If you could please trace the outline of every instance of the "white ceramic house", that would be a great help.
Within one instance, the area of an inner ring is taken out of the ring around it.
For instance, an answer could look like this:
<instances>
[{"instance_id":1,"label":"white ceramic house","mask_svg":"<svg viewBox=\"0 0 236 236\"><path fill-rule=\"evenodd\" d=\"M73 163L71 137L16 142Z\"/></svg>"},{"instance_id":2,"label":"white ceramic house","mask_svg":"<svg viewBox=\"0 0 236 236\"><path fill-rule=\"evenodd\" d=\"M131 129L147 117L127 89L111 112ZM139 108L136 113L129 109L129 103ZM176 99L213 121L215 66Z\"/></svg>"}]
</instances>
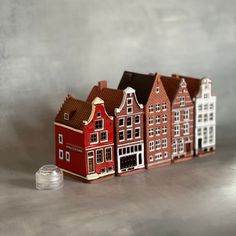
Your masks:
<instances>
[{"instance_id":1,"label":"white ceramic house","mask_svg":"<svg viewBox=\"0 0 236 236\"><path fill-rule=\"evenodd\" d=\"M195 98L195 155L199 156L213 151L215 150L216 140L216 97L212 93L212 83L211 79L207 78L202 78L199 90Z\"/></svg>"}]
</instances>

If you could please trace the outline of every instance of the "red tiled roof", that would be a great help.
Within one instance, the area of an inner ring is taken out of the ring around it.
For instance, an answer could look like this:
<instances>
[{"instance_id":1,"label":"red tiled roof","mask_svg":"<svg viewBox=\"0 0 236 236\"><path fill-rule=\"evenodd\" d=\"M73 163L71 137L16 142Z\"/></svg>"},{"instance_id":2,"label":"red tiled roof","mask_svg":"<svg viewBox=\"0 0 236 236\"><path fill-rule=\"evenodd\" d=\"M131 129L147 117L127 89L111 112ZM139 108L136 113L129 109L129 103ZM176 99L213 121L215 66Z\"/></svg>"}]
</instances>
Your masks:
<instances>
[{"instance_id":1,"label":"red tiled roof","mask_svg":"<svg viewBox=\"0 0 236 236\"><path fill-rule=\"evenodd\" d=\"M123 75L118 86L118 89L122 89L123 90L129 87L133 88L136 92L137 99L140 104L146 105L154 83L155 82L156 74L140 74L138 73L125 71L123 74Z\"/></svg>"},{"instance_id":2,"label":"red tiled roof","mask_svg":"<svg viewBox=\"0 0 236 236\"><path fill-rule=\"evenodd\" d=\"M187 84L187 88L192 99L196 96L199 91L201 83L201 79L200 79L186 76L174 74L171 76L176 79L177 78L179 79L184 78Z\"/></svg>"},{"instance_id":3,"label":"red tiled roof","mask_svg":"<svg viewBox=\"0 0 236 236\"><path fill-rule=\"evenodd\" d=\"M161 75L160 78L166 91L168 97L171 102L173 102L174 99L179 88L179 86L180 80L179 80L176 78Z\"/></svg>"},{"instance_id":4,"label":"red tiled roof","mask_svg":"<svg viewBox=\"0 0 236 236\"><path fill-rule=\"evenodd\" d=\"M55 119L55 122L66 125L67 126L72 127L76 129L82 130L83 125L83 121L87 121L88 120L92 110L92 104L88 102L83 101L76 99L73 97L69 95L68 95L65 100L62 106ZM64 113L68 113L69 115L69 120L65 120L64 117Z\"/></svg>"},{"instance_id":5,"label":"red tiled roof","mask_svg":"<svg viewBox=\"0 0 236 236\"><path fill-rule=\"evenodd\" d=\"M88 98L87 97L87 102L92 102L95 97L100 97L104 102L105 107L107 112L110 116L114 116L114 112L115 108L119 108L121 104L123 97L123 91L119 89L105 88L106 87L100 88L98 87L100 86L94 86L90 92Z\"/></svg>"}]
</instances>

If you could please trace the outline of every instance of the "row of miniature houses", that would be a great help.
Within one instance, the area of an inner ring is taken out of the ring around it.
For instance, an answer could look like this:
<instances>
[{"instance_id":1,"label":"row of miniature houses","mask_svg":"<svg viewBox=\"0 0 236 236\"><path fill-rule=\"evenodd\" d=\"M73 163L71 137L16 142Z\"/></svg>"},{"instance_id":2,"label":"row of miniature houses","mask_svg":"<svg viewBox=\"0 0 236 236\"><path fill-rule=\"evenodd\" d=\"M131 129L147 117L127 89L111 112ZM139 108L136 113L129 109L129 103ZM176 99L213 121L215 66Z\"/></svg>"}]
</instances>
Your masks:
<instances>
[{"instance_id":1,"label":"row of miniature houses","mask_svg":"<svg viewBox=\"0 0 236 236\"><path fill-rule=\"evenodd\" d=\"M165 76L157 74L142 74L131 72L124 72L117 89L108 88L107 81L100 81L97 86L93 87L86 101L82 101L68 95L55 119L56 157L56 165L66 172L76 175L86 181L92 181L106 176L131 174L146 169L167 165L173 162L188 160L195 156L200 156L213 153L215 149L215 119L216 97L212 95L212 81L208 78L197 79L179 75Z\"/></svg>"}]
</instances>

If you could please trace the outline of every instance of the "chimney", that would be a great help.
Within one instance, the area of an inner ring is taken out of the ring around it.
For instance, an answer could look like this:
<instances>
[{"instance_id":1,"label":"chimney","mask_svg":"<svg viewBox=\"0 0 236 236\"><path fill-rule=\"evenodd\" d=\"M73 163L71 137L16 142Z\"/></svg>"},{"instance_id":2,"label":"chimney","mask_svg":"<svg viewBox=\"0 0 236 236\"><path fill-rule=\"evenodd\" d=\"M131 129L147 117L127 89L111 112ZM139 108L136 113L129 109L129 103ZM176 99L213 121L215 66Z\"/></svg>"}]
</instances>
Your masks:
<instances>
[{"instance_id":1,"label":"chimney","mask_svg":"<svg viewBox=\"0 0 236 236\"><path fill-rule=\"evenodd\" d=\"M101 81L99 81L98 84L99 89L101 90L105 88L107 88L107 81L105 80Z\"/></svg>"}]
</instances>

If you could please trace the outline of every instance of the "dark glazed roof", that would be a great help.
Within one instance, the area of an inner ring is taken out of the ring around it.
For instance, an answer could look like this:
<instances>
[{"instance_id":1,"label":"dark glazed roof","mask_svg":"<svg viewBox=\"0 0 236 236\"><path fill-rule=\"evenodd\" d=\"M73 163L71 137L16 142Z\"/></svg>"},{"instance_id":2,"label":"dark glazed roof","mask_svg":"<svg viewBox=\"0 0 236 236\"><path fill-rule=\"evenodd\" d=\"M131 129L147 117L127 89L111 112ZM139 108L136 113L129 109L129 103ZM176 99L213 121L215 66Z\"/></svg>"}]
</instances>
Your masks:
<instances>
[{"instance_id":1,"label":"dark glazed roof","mask_svg":"<svg viewBox=\"0 0 236 236\"><path fill-rule=\"evenodd\" d=\"M198 94L200 87L201 83L201 79L190 77L185 76L181 75L173 74L172 76L173 78L177 78L179 79L184 78L187 84L187 88L192 99Z\"/></svg>"},{"instance_id":2,"label":"dark glazed roof","mask_svg":"<svg viewBox=\"0 0 236 236\"><path fill-rule=\"evenodd\" d=\"M136 95L139 103L145 105L146 105L147 102L152 89L153 85L155 81L156 74L142 74L131 72L125 71L123 74L123 75L118 86L118 89L124 90L125 89L128 87L129 87L133 88L136 92Z\"/></svg>"},{"instance_id":3,"label":"dark glazed roof","mask_svg":"<svg viewBox=\"0 0 236 236\"><path fill-rule=\"evenodd\" d=\"M160 78L166 91L168 97L171 103L174 99L179 88L179 86L180 80L177 78L170 77L166 76L161 76Z\"/></svg>"},{"instance_id":4,"label":"dark glazed roof","mask_svg":"<svg viewBox=\"0 0 236 236\"><path fill-rule=\"evenodd\" d=\"M83 125L83 121L87 121L89 119L92 109L92 104L87 102L76 99L73 97L69 95L68 95L65 100L60 110L55 119L55 122L66 125L67 126L72 127L76 129L82 130ZM68 113L69 115L69 120L65 120L64 117L64 113Z\"/></svg>"},{"instance_id":5,"label":"dark glazed roof","mask_svg":"<svg viewBox=\"0 0 236 236\"><path fill-rule=\"evenodd\" d=\"M104 102L105 107L107 112L110 116L114 116L114 112L115 108L119 108L121 104L123 97L123 91L118 89L104 88L100 89L99 86L94 86L91 91L87 99L87 102L92 102L95 97L100 97Z\"/></svg>"}]
</instances>

